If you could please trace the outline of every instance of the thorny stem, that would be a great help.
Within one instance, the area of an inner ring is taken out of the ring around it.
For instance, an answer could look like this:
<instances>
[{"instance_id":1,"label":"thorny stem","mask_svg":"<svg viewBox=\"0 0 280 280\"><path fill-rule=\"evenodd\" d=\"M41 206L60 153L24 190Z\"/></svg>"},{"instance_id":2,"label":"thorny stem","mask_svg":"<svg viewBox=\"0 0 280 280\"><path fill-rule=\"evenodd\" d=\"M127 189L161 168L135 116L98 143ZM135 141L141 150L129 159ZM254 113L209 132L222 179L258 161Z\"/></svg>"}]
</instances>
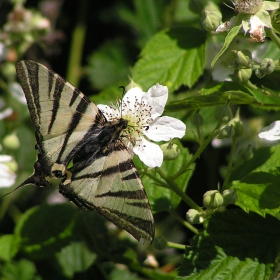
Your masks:
<instances>
[{"instance_id":1,"label":"thorny stem","mask_svg":"<svg viewBox=\"0 0 280 280\"><path fill-rule=\"evenodd\" d=\"M168 241L167 244L168 247L181 250L186 250L186 245L176 243Z\"/></svg>"},{"instance_id":2,"label":"thorny stem","mask_svg":"<svg viewBox=\"0 0 280 280\"><path fill-rule=\"evenodd\" d=\"M170 214L178 221L183 225L186 227L195 234L198 235L199 233L199 231L192 225L179 216L175 211L171 210L169 210Z\"/></svg>"},{"instance_id":3,"label":"thorny stem","mask_svg":"<svg viewBox=\"0 0 280 280\"><path fill-rule=\"evenodd\" d=\"M165 180L168 186L168 188L174 192L181 197L182 200L192 208L197 210L197 211L201 212L203 211L188 195L180 189L176 183L171 179L163 169L158 167L157 170L157 171L161 177Z\"/></svg>"}]
</instances>

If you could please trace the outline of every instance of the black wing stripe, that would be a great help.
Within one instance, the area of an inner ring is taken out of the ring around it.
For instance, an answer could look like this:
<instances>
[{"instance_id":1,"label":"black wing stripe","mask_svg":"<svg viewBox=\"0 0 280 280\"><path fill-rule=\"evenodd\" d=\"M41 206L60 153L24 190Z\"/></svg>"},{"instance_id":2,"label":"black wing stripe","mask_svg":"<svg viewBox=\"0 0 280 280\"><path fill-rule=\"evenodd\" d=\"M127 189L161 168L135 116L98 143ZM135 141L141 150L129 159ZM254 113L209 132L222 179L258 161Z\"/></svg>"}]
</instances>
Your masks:
<instances>
[{"instance_id":1,"label":"black wing stripe","mask_svg":"<svg viewBox=\"0 0 280 280\"><path fill-rule=\"evenodd\" d=\"M87 103L85 103L83 99L81 99L76 109L76 111L73 115L71 121L68 126L67 132L65 136L64 141L62 145L61 149L59 153L57 161L60 162L60 158L61 158L64 152L69 140L71 135L76 128L80 121L82 117L82 113L86 112L87 108L90 105ZM77 151L78 150L80 149L80 145L78 143L74 148L64 160L65 164L69 164L68 163L73 157ZM80 142L84 141L83 140L82 138ZM72 101L71 99L71 101L70 104Z\"/></svg>"},{"instance_id":2,"label":"black wing stripe","mask_svg":"<svg viewBox=\"0 0 280 280\"><path fill-rule=\"evenodd\" d=\"M55 81L55 85L53 97L54 98L53 103L53 105L51 119L48 129L48 133L50 133L51 130L57 116L57 112L58 113L61 96L62 91L63 91L64 86L57 78ZM49 75L50 77L50 72Z\"/></svg>"},{"instance_id":3,"label":"black wing stripe","mask_svg":"<svg viewBox=\"0 0 280 280\"><path fill-rule=\"evenodd\" d=\"M110 192L103 193L99 195L96 195L96 197L118 197L130 199L142 199L146 200L146 195L144 191L144 190L125 191L120 191L122 190L115 192L108 191Z\"/></svg>"},{"instance_id":4,"label":"black wing stripe","mask_svg":"<svg viewBox=\"0 0 280 280\"><path fill-rule=\"evenodd\" d=\"M132 215L127 215L116 210L113 210L105 207L101 208L97 207L96 210L106 217L106 218L114 223L119 227L123 227L123 225L122 220L126 221L126 226L128 231L134 236L139 236L139 234L138 230L141 230L145 235L149 236L149 234L154 232L154 229L153 224L150 220L146 220L138 217L130 216Z\"/></svg>"}]
</instances>

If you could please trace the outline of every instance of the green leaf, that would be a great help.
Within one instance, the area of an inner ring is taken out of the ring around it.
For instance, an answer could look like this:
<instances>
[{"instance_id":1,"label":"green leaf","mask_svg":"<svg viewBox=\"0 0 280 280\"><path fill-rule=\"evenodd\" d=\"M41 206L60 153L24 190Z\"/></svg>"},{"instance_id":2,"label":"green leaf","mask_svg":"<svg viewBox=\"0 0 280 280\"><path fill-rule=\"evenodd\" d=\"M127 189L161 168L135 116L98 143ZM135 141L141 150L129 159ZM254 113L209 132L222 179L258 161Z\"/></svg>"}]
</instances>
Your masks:
<instances>
[{"instance_id":1,"label":"green leaf","mask_svg":"<svg viewBox=\"0 0 280 280\"><path fill-rule=\"evenodd\" d=\"M75 272L81 272L86 270L93 264L96 259L97 255L93 252L90 251L86 245L82 242L74 242L69 245L63 248L60 252L56 254L56 257L62 269L64 275L69 278L72 278Z\"/></svg>"},{"instance_id":2,"label":"green leaf","mask_svg":"<svg viewBox=\"0 0 280 280\"><path fill-rule=\"evenodd\" d=\"M22 244L22 250L32 258L44 258L60 250L64 245L69 243L69 238L71 237L74 224L76 211L74 207L68 203L66 204L50 205L46 205L38 207L34 207L25 212L21 217L15 229L15 234L20 240Z\"/></svg>"},{"instance_id":3,"label":"green leaf","mask_svg":"<svg viewBox=\"0 0 280 280\"><path fill-rule=\"evenodd\" d=\"M149 200L151 207L153 212L157 212L161 211L170 210L170 208L175 209L181 201L181 198L171 190L164 187L160 186L158 182L145 174L145 170L143 173L140 171L143 175L141 176L142 182L145 187ZM185 162L189 160L191 156L188 151L188 149L182 147L179 143L179 141L172 141L179 145L181 151L179 156L175 159L171 161L164 161L161 168L167 172L169 177L176 173ZM181 190L185 192L190 178L193 172L194 166L193 164L189 169L175 180L175 182ZM156 168L148 172L155 178L164 182L160 175L156 172ZM135 162L139 170L142 165L139 159L135 157Z\"/></svg>"},{"instance_id":4,"label":"green leaf","mask_svg":"<svg viewBox=\"0 0 280 280\"><path fill-rule=\"evenodd\" d=\"M279 146L261 148L255 151L253 157L249 160L245 162L231 174L231 180L235 180L230 187L236 190L238 197L236 204L246 211L246 212L253 211L263 216L269 214L279 219L280 219L280 190L279 186L280 178L280 146Z\"/></svg>"},{"instance_id":5,"label":"green leaf","mask_svg":"<svg viewBox=\"0 0 280 280\"><path fill-rule=\"evenodd\" d=\"M107 42L97 51L92 54L89 59L89 64L86 70L88 77L91 82L92 86L98 89L102 89L117 84L115 83L120 83L119 86L123 85L125 81L127 84L127 76L130 72L129 68L131 61L129 61L129 51L123 41L115 39L117 40Z\"/></svg>"},{"instance_id":6,"label":"green leaf","mask_svg":"<svg viewBox=\"0 0 280 280\"><path fill-rule=\"evenodd\" d=\"M201 75L202 75L205 62L205 32L192 27L178 27L169 30L165 30L155 35L147 44L141 52L141 57L135 65L133 69L133 80L142 86L144 90L157 83L163 83L168 87L170 91L177 89L183 84L191 88Z\"/></svg>"},{"instance_id":7,"label":"green leaf","mask_svg":"<svg viewBox=\"0 0 280 280\"><path fill-rule=\"evenodd\" d=\"M18 251L19 249L19 245L20 245L18 241L15 237L14 235L10 234L6 235L4 235L0 237L0 259L4 260L5 261L10 261L15 255Z\"/></svg>"},{"instance_id":8,"label":"green leaf","mask_svg":"<svg viewBox=\"0 0 280 280\"><path fill-rule=\"evenodd\" d=\"M233 40L238 34L241 28L242 28L242 24L235 26L230 30L225 39L224 45L223 46L219 52L217 54L213 60L211 64L211 67L213 67L216 62L227 49L228 48L230 44Z\"/></svg>"},{"instance_id":9,"label":"green leaf","mask_svg":"<svg viewBox=\"0 0 280 280\"><path fill-rule=\"evenodd\" d=\"M276 219L270 216L263 218L253 213L247 214L240 210L231 210L220 213L217 213L211 216L207 229L201 236L196 236L192 239L191 244L187 249L179 271L181 277L177 277L176 280L183 279L213 279L213 274L217 279L224 280L231 279L254 280L268 279L272 271L275 260L277 256L277 249L280 244L280 238L279 234L280 228L280 222Z\"/></svg>"},{"instance_id":10,"label":"green leaf","mask_svg":"<svg viewBox=\"0 0 280 280\"><path fill-rule=\"evenodd\" d=\"M20 261L11 263L8 263L3 266L2 269L1 273L2 275L1 279L6 280L39 280L42 278L38 276L36 276L36 270L35 265L31 262L25 259L21 259Z\"/></svg>"},{"instance_id":11,"label":"green leaf","mask_svg":"<svg viewBox=\"0 0 280 280\"><path fill-rule=\"evenodd\" d=\"M123 21L127 23L130 27L137 31L138 35L138 45L143 46L159 29L162 25L162 20L163 14L168 4L168 0L134 0L132 2L134 7L133 11L129 9L124 6L118 8L117 10L118 14Z\"/></svg>"}]
</instances>

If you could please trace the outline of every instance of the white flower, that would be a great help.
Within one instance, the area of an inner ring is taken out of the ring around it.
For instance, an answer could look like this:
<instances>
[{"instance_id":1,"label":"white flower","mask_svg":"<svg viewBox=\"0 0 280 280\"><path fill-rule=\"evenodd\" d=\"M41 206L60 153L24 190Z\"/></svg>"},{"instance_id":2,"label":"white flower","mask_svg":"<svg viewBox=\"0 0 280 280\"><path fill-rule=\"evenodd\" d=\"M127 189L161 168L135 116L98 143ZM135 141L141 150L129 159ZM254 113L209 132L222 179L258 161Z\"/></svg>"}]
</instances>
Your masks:
<instances>
[{"instance_id":1,"label":"white flower","mask_svg":"<svg viewBox=\"0 0 280 280\"><path fill-rule=\"evenodd\" d=\"M147 93L143 92L140 88L136 87L129 90L125 95L122 101L115 106L98 105L99 109L103 112L108 122L121 117L129 122L126 129L122 132L121 136L128 148L133 150L133 151L140 159L144 164L150 167L154 167L161 166L163 159L163 153L159 146L147 140L149 139L153 141L169 141L174 138L180 138L184 136L186 128L185 124L179 120L171 117L160 117L164 110L168 97L168 87L157 84L149 89Z\"/></svg>"},{"instance_id":2,"label":"white flower","mask_svg":"<svg viewBox=\"0 0 280 280\"><path fill-rule=\"evenodd\" d=\"M245 35L249 30L250 37L254 39L258 42L263 42L266 35L265 31L265 27L268 28L272 28L271 19L270 15L267 11L278 10L279 8L279 3L275 3L270 1L256 0L232 0L235 7L235 11L239 12L239 20L238 22L242 21L242 25ZM235 25L236 17L232 17L228 22L223 23L216 29L216 33L218 33L231 30Z\"/></svg>"},{"instance_id":3,"label":"white flower","mask_svg":"<svg viewBox=\"0 0 280 280\"><path fill-rule=\"evenodd\" d=\"M258 134L259 137L263 139L270 140L268 141L273 141L280 140L280 121L275 121L268 126L261 129L261 133Z\"/></svg>"},{"instance_id":4,"label":"white flower","mask_svg":"<svg viewBox=\"0 0 280 280\"><path fill-rule=\"evenodd\" d=\"M250 31L249 29L250 37L254 39L258 42L263 42L265 38L266 35L264 27L270 27L263 22L262 22L258 16L254 15L253 17L252 15L249 21L250 25Z\"/></svg>"},{"instance_id":5,"label":"white flower","mask_svg":"<svg viewBox=\"0 0 280 280\"><path fill-rule=\"evenodd\" d=\"M12 162L12 157L7 155L0 155L0 188L3 187L8 187L12 186L15 182L16 178L16 174L4 163L7 163Z\"/></svg>"}]
</instances>

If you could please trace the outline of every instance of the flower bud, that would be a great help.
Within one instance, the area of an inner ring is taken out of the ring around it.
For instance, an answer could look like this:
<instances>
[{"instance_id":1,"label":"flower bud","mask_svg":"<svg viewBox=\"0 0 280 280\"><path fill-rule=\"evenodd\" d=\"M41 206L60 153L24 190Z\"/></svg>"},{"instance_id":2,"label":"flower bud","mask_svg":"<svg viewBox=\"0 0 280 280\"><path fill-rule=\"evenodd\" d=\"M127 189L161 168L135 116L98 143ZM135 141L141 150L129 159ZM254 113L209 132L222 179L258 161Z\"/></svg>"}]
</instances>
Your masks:
<instances>
[{"instance_id":1,"label":"flower bud","mask_svg":"<svg viewBox=\"0 0 280 280\"><path fill-rule=\"evenodd\" d=\"M234 52L236 56L233 62L232 63L232 67L239 69L242 68L250 68L251 66L252 59L252 55L250 51L245 49L246 50L238 51L234 50L233 52Z\"/></svg>"},{"instance_id":2,"label":"flower bud","mask_svg":"<svg viewBox=\"0 0 280 280\"><path fill-rule=\"evenodd\" d=\"M224 125L220 130L217 136L218 139L230 138L234 136L234 130L233 125Z\"/></svg>"},{"instance_id":3,"label":"flower bud","mask_svg":"<svg viewBox=\"0 0 280 280\"><path fill-rule=\"evenodd\" d=\"M223 196L216 190L211 190L206 192L203 197L203 204L206 208L210 209L214 209L218 208L218 207L223 205L224 199L223 201Z\"/></svg>"},{"instance_id":4,"label":"flower bud","mask_svg":"<svg viewBox=\"0 0 280 280\"><path fill-rule=\"evenodd\" d=\"M210 31L208 32L214 31L216 30L218 26L222 23L222 13L221 15L220 11L216 10L211 11L205 10L204 13L204 18L202 23L205 30Z\"/></svg>"},{"instance_id":5,"label":"flower bud","mask_svg":"<svg viewBox=\"0 0 280 280\"><path fill-rule=\"evenodd\" d=\"M239 109L238 109L235 116L229 123L229 125L232 125L234 129L234 137L241 137L243 134L243 124L240 118L239 113Z\"/></svg>"},{"instance_id":6,"label":"flower bud","mask_svg":"<svg viewBox=\"0 0 280 280\"><path fill-rule=\"evenodd\" d=\"M201 223L203 222L203 218L201 217L199 212L197 210L193 209L189 209L187 213L186 214L186 219L189 223L194 224Z\"/></svg>"},{"instance_id":7,"label":"flower bud","mask_svg":"<svg viewBox=\"0 0 280 280\"><path fill-rule=\"evenodd\" d=\"M264 74L269 74L273 72L275 68L277 60L276 62L274 61L270 58L266 58L262 60L260 64L260 71Z\"/></svg>"},{"instance_id":8,"label":"flower bud","mask_svg":"<svg viewBox=\"0 0 280 280\"><path fill-rule=\"evenodd\" d=\"M192 116L190 120L191 124L197 128L198 128L202 125L204 121L203 118L199 112L199 110L197 110L195 114Z\"/></svg>"},{"instance_id":9,"label":"flower bud","mask_svg":"<svg viewBox=\"0 0 280 280\"><path fill-rule=\"evenodd\" d=\"M157 236L159 237L155 237L154 242L153 240L154 247L158 250L162 250L166 248L167 246L167 240L162 236Z\"/></svg>"},{"instance_id":10,"label":"flower bud","mask_svg":"<svg viewBox=\"0 0 280 280\"><path fill-rule=\"evenodd\" d=\"M129 77L130 81L129 83L125 88L125 90L126 92L133 88L137 87L141 89L142 89L141 86L136 83L130 78Z\"/></svg>"},{"instance_id":11,"label":"flower bud","mask_svg":"<svg viewBox=\"0 0 280 280\"><path fill-rule=\"evenodd\" d=\"M216 108L214 115L215 118L218 122L225 123L229 122L232 118L232 112L229 106L229 102L228 102L224 105L220 105L217 107Z\"/></svg>"},{"instance_id":12,"label":"flower bud","mask_svg":"<svg viewBox=\"0 0 280 280\"><path fill-rule=\"evenodd\" d=\"M162 144L160 147L163 152L164 160L172 160L176 158L177 158L180 153L180 149L179 148L175 143L174 145L171 141L168 143Z\"/></svg>"},{"instance_id":13,"label":"flower bud","mask_svg":"<svg viewBox=\"0 0 280 280\"><path fill-rule=\"evenodd\" d=\"M264 74L260 69L256 69L255 74L258 78L262 78L265 76L265 72Z\"/></svg>"},{"instance_id":14,"label":"flower bud","mask_svg":"<svg viewBox=\"0 0 280 280\"><path fill-rule=\"evenodd\" d=\"M250 68L246 69L239 69L235 71L234 70L233 79L240 83L247 83L250 78L252 74L252 69Z\"/></svg>"},{"instance_id":15,"label":"flower bud","mask_svg":"<svg viewBox=\"0 0 280 280\"><path fill-rule=\"evenodd\" d=\"M3 164L5 164L10 170L11 171L15 173L15 171L16 173L18 169L18 165L17 163L13 158L11 161L3 162Z\"/></svg>"},{"instance_id":16,"label":"flower bud","mask_svg":"<svg viewBox=\"0 0 280 280\"><path fill-rule=\"evenodd\" d=\"M18 149L20 145L20 142L16 134L12 133L13 134L6 135L3 139L2 143L5 148L13 150Z\"/></svg>"},{"instance_id":17,"label":"flower bud","mask_svg":"<svg viewBox=\"0 0 280 280\"><path fill-rule=\"evenodd\" d=\"M252 145L248 145L248 147L244 149L240 149L238 152L239 155L242 160L247 160L253 157L253 152L251 146Z\"/></svg>"},{"instance_id":18,"label":"flower bud","mask_svg":"<svg viewBox=\"0 0 280 280\"><path fill-rule=\"evenodd\" d=\"M159 264L154 255L152 254L148 254L147 258L144 260L143 264L146 266L153 268L158 268Z\"/></svg>"},{"instance_id":19,"label":"flower bud","mask_svg":"<svg viewBox=\"0 0 280 280\"><path fill-rule=\"evenodd\" d=\"M237 200L237 194L235 190L233 189L227 189L225 190L224 190L222 194L224 201L223 205L225 206L229 204L235 204L235 203Z\"/></svg>"}]
</instances>

